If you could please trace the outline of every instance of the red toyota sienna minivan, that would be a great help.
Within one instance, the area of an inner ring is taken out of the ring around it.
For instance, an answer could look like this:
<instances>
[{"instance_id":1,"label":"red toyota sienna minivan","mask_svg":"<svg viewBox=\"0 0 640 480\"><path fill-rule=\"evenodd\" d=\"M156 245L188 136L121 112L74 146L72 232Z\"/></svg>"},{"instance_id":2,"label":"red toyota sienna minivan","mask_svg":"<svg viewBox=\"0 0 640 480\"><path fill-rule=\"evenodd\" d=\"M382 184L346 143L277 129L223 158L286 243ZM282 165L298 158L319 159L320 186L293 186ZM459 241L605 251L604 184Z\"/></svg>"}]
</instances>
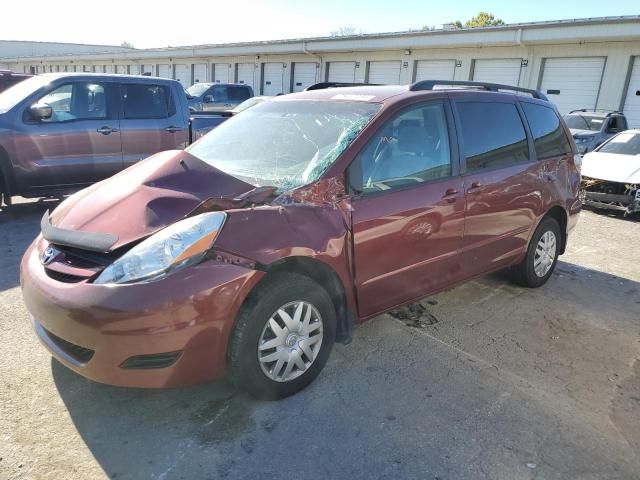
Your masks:
<instances>
[{"instance_id":1,"label":"red toyota sienna minivan","mask_svg":"<svg viewBox=\"0 0 640 480\"><path fill-rule=\"evenodd\" d=\"M498 269L511 268L514 278L523 286L538 287L548 280L578 218L580 173L576 147L555 107L539 92L489 84L424 81L408 86L343 86L321 83L304 92L275 98L228 120L184 151L164 151L74 195L42 218L41 232L24 255L21 267L22 292L39 339L62 364L95 381L124 386L169 387L216 379L227 370L236 383L257 397L270 399L288 396L308 385L322 370L335 342L349 343L353 326L392 309Z\"/></svg>"}]
</instances>

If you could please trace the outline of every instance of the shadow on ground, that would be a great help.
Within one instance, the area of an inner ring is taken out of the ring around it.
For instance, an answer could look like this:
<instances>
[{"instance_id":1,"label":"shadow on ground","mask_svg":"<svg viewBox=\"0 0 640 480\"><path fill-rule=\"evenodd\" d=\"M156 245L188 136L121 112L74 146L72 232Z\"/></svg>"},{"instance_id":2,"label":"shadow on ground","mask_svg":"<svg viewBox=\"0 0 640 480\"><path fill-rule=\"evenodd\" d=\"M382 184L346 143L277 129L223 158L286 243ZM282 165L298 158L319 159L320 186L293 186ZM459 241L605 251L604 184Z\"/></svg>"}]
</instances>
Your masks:
<instances>
[{"instance_id":1,"label":"shadow on ground","mask_svg":"<svg viewBox=\"0 0 640 480\"><path fill-rule=\"evenodd\" d=\"M552 280L540 290L525 290L506 284L504 274L494 274L423 302L427 312L435 313L439 321L414 329L385 315L356 329L354 342L347 347L337 346L325 371L314 384L296 396L277 402L258 402L235 391L228 381L174 390L144 390L115 388L90 382L52 360L53 381L81 437L108 477L121 479L316 478L526 479L535 478L634 479L640 464L632 446L638 446L640 405L634 392L640 381L640 367L633 368L633 335L638 336L639 283L561 262ZM449 340L429 332L451 322L477 339L497 328L498 317L491 310L499 301L513 308L497 356L468 350L463 335ZM571 365L557 382L533 368L548 356L562 368L564 341L575 343L575 348L565 360ZM624 345L596 335L608 328L627 336ZM603 366L597 354L598 349L613 358ZM572 385L573 391L564 391L562 382Z\"/></svg>"}]
</instances>

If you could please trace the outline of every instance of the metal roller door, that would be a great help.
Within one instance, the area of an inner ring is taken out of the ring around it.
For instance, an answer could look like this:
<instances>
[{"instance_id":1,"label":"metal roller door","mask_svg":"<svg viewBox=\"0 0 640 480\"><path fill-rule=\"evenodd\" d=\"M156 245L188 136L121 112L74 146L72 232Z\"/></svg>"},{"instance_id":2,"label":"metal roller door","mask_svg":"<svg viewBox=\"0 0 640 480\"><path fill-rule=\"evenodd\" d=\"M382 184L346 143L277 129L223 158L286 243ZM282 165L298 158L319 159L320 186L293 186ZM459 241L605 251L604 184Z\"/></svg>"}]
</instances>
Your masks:
<instances>
[{"instance_id":1,"label":"metal roller door","mask_svg":"<svg viewBox=\"0 0 640 480\"><path fill-rule=\"evenodd\" d=\"M317 68L317 64L308 62L295 62L293 65L293 83L292 92L298 92L302 91L307 87L316 83Z\"/></svg>"},{"instance_id":2,"label":"metal roller door","mask_svg":"<svg viewBox=\"0 0 640 480\"><path fill-rule=\"evenodd\" d=\"M141 66L141 74L147 74L153 76L154 74L154 66L150 64L146 64Z\"/></svg>"},{"instance_id":3,"label":"metal roller door","mask_svg":"<svg viewBox=\"0 0 640 480\"><path fill-rule=\"evenodd\" d=\"M416 62L415 81L426 80L454 80L455 74L455 60L421 60Z\"/></svg>"},{"instance_id":4,"label":"metal roller door","mask_svg":"<svg viewBox=\"0 0 640 480\"><path fill-rule=\"evenodd\" d=\"M116 65L116 73L121 74L125 74L127 73L127 69L126 65Z\"/></svg>"},{"instance_id":5,"label":"metal roller door","mask_svg":"<svg viewBox=\"0 0 640 480\"><path fill-rule=\"evenodd\" d=\"M399 84L400 80L400 71L401 65L400 61L371 61L369 64L369 68L368 83L375 84Z\"/></svg>"},{"instance_id":6,"label":"metal roller door","mask_svg":"<svg viewBox=\"0 0 640 480\"><path fill-rule=\"evenodd\" d=\"M238 83L244 84L254 87L254 72L255 68L253 63L238 63L237 66L237 79Z\"/></svg>"},{"instance_id":7,"label":"metal roller door","mask_svg":"<svg viewBox=\"0 0 640 480\"><path fill-rule=\"evenodd\" d=\"M189 87L191 84L191 72L190 65L182 64L175 64L175 80L179 81L185 88Z\"/></svg>"},{"instance_id":8,"label":"metal roller door","mask_svg":"<svg viewBox=\"0 0 640 480\"><path fill-rule=\"evenodd\" d=\"M171 72L170 65L166 64L159 64L158 67L157 77L168 78L172 78Z\"/></svg>"},{"instance_id":9,"label":"metal roller door","mask_svg":"<svg viewBox=\"0 0 640 480\"><path fill-rule=\"evenodd\" d=\"M596 107L606 57L576 57L574 58L548 58L544 60L542 77L540 88L557 107L561 114L565 114L572 110L585 108L592 109Z\"/></svg>"},{"instance_id":10,"label":"metal roller door","mask_svg":"<svg viewBox=\"0 0 640 480\"><path fill-rule=\"evenodd\" d=\"M265 63L263 66L263 78L262 95L276 95L280 93L284 93L284 68L283 63Z\"/></svg>"},{"instance_id":11,"label":"metal roller door","mask_svg":"<svg viewBox=\"0 0 640 480\"><path fill-rule=\"evenodd\" d=\"M497 83L512 86L518 86L521 72L522 59L478 59L474 61L473 80L482 82Z\"/></svg>"},{"instance_id":12,"label":"metal roller door","mask_svg":"<svg viewBox=\"0 0 640 480\"><path fill-rule=\"evenodd\" d=\"M206 82L207 80L207 64L203 64L202 63L198 64L194 64L193 69L193 75L194 77L193 82L195 83L199 83Z\"/></svg>"},{"instance_id":13,"label":"metal roller door","mask_svg":"<svg viewBox=\"0 0 640 480\"><path fill-rule=\"evenodd\" d=\"M114 65L105 65L104 68L104 73L113 73L115 72L115 68ZM65 71L67 71L66 69Z\"/></svg>"},{"instance_id":14,"label":"metal roller door","mask_svg":"<svg viewBox=\"0 0 640 480\"><path fill-rule=\"evenodd\" d=\"M355 81L355 62L330 62L328 68L328 81L333 82L338 82L351 83Z\"/></svg>"},{"instance_id":15,"label":"metal roller door","mask_svg":"<svg viewBox=\"0 0 640 480\"><path fill-rule=\"evenodd\" d=\"M213 82L217 83L230 83L230 64L224 63L214 64Z\"/></svg>"},{"instance_id":16,"label":"metal roller door","mask_svg":"<svg viewBox=\"0 0 640 480\"><path fill-rule=\"evenodd\" d=\"M629 80L627 92L623 109L626 116L630 128L640 128L640 57L636 56L634 60L631 73Z\"/></svg>"}]
</instances>

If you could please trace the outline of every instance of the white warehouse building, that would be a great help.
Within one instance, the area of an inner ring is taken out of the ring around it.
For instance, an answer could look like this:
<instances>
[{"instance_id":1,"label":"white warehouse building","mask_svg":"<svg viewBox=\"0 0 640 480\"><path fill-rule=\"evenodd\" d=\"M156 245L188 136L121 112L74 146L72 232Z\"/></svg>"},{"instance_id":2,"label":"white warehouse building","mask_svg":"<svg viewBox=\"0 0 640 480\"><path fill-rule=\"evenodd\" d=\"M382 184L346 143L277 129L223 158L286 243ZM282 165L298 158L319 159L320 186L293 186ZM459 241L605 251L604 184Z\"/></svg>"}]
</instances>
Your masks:
<instances>
[{"instance_id":1,"label":"white warehouse building","mask_svg":"<svg viewBox=\"0 0 640 480\"><path fill-rule=\"evenodd\" d=\"M435 30L212 45L67 54L63 51L56 54L0 57L0 68L33 73L68 71L145 74L177 79L186 87L197 82L233 82L251 85L257 94L270 95L300 91L313 83L324 81L389 84L408 84L422 79L486 81L539 89L554 102L562 113L579 108L624 110L631 126L640 127L640 16L626 16L513 24L495 27Z\"/></svg>"}]
</instances>

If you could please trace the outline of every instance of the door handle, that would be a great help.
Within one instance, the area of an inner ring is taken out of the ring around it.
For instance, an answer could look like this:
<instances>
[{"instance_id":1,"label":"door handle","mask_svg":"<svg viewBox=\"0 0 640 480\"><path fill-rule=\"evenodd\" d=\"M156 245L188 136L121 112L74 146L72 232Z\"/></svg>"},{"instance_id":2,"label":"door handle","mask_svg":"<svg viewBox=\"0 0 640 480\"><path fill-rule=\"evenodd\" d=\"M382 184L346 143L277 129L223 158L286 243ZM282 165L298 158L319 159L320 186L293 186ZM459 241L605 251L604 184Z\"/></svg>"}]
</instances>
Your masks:
<instances>
[{"instance_id":1,"label":"door handle","mask_svg":"<svg viewBox=\"0 0 640 480\"><path fill-rule=\"evenodd\" d=\"M174 126L170 126L165 128L165 130L169 132L177 132L183 130L183 128Z\"/></svg>"},{"instance_id":2,"label":"door handle","mask_svg":"<svg viewBox=\"0 0 640 480\"><path fill-rule=\"evenodd\" d=\"M118 129L106 126L103 126L99 128L98 127L97 132L102 134L105 135L109 135L109 134L118 132Z\"/></svg>"},{"instance_id":3,"label":"door handle","mask_svg":"<svg viewBox=\"0 0 640 480\"><path fill-rule=\"evenodd\" d=\"M467 193L472 193L480 188L482 185L480 181L473 181L467 190Z\"/></svg>"},{"instance_id":4,"label":"door handle","mask_svg":"<svg viewBox=\"0 0 640 480\"><path fill-rule=\"evenodd\" d=\"M446 200L446 201L450 203L453 203L457 200L454 196L458 194L459 192L457 189L453 188L448 188L445 192L442 198Z\"/></svg>"}]
</instances>

